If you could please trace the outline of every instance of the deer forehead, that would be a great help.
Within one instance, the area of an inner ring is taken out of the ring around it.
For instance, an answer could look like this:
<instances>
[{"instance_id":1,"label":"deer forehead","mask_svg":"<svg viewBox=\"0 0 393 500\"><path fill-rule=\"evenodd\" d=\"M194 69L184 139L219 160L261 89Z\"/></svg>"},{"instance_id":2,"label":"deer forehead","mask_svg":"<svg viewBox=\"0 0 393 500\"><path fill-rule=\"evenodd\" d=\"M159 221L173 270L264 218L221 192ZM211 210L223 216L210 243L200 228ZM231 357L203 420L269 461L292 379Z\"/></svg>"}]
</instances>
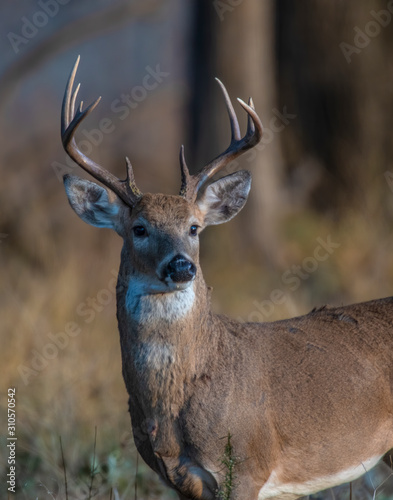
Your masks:
<instances>
[{"instance_id":1,"label":"deer forehead","mask_svg":"<svg viewBox=\"0 0 393 500\"><path fill-rule=\"evenodd\" d=\"M147 221L151 225L157 227L174 227L178 228L194 223L202 223L203 217L197 205L192 204L180 196L174 195L154 194L146 193L139 201L132 211L131 216L131 221L136 221L140 219Z\"/></svg>"}]
</instances>

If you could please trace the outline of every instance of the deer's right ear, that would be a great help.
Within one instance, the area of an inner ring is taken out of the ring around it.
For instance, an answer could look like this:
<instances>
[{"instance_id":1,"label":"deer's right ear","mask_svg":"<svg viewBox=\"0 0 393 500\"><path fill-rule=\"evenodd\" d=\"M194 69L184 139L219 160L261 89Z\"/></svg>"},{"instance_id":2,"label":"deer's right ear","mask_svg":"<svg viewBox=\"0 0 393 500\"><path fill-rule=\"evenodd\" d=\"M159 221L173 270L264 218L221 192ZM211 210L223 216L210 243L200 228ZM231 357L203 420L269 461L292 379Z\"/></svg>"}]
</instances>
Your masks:
<instances>
[{"instance_id":1,"label":"deer's right ear","mask_svg":"<svg viewBox=\"0 0 393 500\"><path fill-rule=\"evenodd\" d=\"M67 196L70 204L73 209L80 218L87 223L94 226L116 229L121 201L115 194L111 193L109 195L106 189L92 182L85 180L73 175L65 175L63 179Z\"/></svg>"}]
</instances>

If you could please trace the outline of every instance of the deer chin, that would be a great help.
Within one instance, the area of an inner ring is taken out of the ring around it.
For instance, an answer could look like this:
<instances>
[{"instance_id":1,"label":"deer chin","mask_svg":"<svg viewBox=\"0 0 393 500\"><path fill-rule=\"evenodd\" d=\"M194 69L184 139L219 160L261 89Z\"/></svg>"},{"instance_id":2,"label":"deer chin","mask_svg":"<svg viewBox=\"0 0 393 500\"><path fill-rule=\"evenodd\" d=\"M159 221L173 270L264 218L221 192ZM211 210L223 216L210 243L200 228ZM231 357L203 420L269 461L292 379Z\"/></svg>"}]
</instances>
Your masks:
<instances>
[{"instance_id":1,"label":"deer chin","mask_svg":"<svg viewBox=\"0 0 393 500\"><path fill-rule=\"evenodd\" d=\"M145 277L140 277L138 278L131 278L127 288L127 296L137 297L172 294L172 293L184 291L188 289L193 285L194 279L184 282L174 282L171 278L159 279L153 279L155 278L148 279Z\"/></svg>"},{"instance_id":2,"label":"deer chin","mask_svg":"<svg viewBox=\"0 0 393 500\"><path fill-rule=\"evenodd\" d=\"M169 278L167 278L164 280L166 287L166 292L162 292L165 293L171 293L173 292L185 290L191 286L195 278L191 280L183 282L176 282Z\"/></svg>"},{"instance_id":3,"label":"deer chin","mask_svg":"<svg viewBox=\"0 0 393 500\"><path fill-rule=\"evenodd\" d=\"M147 284L135 279L130 281L126 296L126 307L129 313L134 317L148 325L164 319L171 322L176 321L187 315L194 305L195 297L194 285L192 287L192 281L185 283L172 283L169 287L165 282L160 285L156 284L152 287L145 288Z\"/></svg>"}]
</instances>

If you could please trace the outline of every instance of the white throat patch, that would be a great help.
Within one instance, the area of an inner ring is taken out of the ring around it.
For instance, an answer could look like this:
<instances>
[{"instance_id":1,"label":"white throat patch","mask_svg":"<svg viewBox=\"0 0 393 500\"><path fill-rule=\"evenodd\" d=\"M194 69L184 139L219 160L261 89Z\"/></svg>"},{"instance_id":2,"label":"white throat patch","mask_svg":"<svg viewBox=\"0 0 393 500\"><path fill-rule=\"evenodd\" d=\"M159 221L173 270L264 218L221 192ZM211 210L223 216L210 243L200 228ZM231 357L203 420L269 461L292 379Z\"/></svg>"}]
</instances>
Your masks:
<instances>
[{"instance_id":1,"label":"white throat patch","mask_svg":"<svg viewBox=\"0 0 393 500\"><path fill-rule=\"evenodd\" d=\"M137 280L130 280L126 296L126 307L129 314L136 320L145 324L151 324L162 320L170 322L174 322L186 316L191 310L194 304L195 298L194 283L191 283L189 287L185 289L166 293L146 293L145 289L145 285Z\"/></svg>"}]
</instances>

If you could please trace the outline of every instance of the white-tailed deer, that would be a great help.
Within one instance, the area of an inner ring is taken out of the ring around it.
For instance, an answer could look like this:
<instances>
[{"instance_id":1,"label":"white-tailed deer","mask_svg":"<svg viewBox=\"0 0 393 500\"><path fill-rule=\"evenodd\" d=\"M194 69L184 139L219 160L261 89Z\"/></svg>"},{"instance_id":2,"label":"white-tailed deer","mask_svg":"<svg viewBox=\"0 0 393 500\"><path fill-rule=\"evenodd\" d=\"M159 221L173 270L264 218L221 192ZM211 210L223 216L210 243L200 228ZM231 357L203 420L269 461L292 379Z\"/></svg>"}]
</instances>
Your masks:
<instances>
[{"instance_id":1,"label":"white-tailed deer","mask_svg":"<svg viewBox=\"0 0 393 500\"><path fill-rule=\"evenodd\" d=\"M211 311L209 291L200 269L198 236L205 226L228 222L243 208L249 192L252 176L246 171L239 171L212 182L211 178L233 159L258 143L262 136L262 126L252 103L239 102L248 115L247 133L241 138L238 122L227 91L220 82L229 116L232 134L230 146L196 175L190 175L181 149L181 187L179 195L142 194L136 185L131 165L127 158L127 179L121 181L80 152L74 139L75 130L97 104L99 98L83 112L82 105L74 110L78 88L72 92L78 60L67 83L62 112L62 140L65 149L72 159L106 187L72 176L64 176L65 187L71 206L84 221L94 226L112 228L124 239L117 290L117 313L121 343L123 374L129 397L129 408L136 445L145 462L183 499L213 500L222 486L226 471L222 464L228 431L232 437L233 454L237 457L231 498L243 500L294 499L354 479L376 464L393 445L393 299L389 298L343 307L322 307L302 317L268 323L240 323Z\"/></svg>"}]
</instances>

